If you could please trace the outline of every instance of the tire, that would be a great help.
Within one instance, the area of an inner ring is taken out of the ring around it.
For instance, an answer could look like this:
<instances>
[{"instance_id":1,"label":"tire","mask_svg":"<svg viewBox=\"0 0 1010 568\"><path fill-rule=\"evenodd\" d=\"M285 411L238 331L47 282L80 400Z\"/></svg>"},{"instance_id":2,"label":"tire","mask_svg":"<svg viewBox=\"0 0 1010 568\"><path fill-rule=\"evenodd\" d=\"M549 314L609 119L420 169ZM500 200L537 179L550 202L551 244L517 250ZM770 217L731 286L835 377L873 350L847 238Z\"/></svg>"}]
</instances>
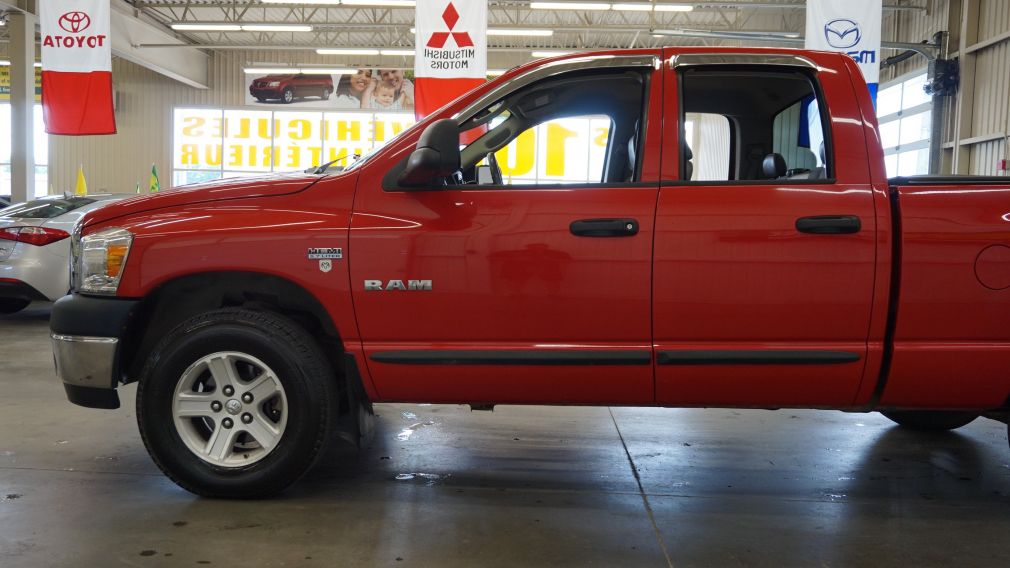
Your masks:
<instances>
[{"instance_id":1,"label":"tire","mask_svg":"<svg viewBox=\"0 0 1010 568\"><path fill-rule=\"evenodd\" d=\"M139 382L136 405L138 426L147 450L160 469L180 487L203 497L252 499L266 497L282 491L309 470L329 440L337 410L333 369L315 340L295 322L277 314L232 308L214 311L191 318L175 328L154 348L146 363ZM246 387L260 399L245 400ZM202 456L193 448L204 448Z\"/></svg>"},{"instance_id":2,"label":"tire","mask_svg":"<svg viewBox=\"0 0 1010 568\"><path fill-rule=\"evenodd\" d=\"M0 314L12 314L20 311L27 307L32 302L30 300L15 298L0 298Z\"/></svg>"},{"instance_id":3,"label":"tire","mask_svg":"<svg viewBox=\"0 0 1010 568\"><path fill-rule=\"evenodd\" d=\"M257 101L261 103L266 102L267 99L266 98L257 96L258 97L255 97Z\"/></svg>"},{"instance_id":4,"label":"tire","mask_svg":"<svg viewBox=\"0 0 1010 568\"><path fill-rule=\"evenodd\" d=\"M282 93L281 101L285 104L289 104L293 102L295 98L294 91L290 88L285 88Z\"/></svg>"},{"instance_id":5,"label":"tire","mask_svg":"<svg viewBox=\"0 0 1010 568\"><path fill-rule=\"evenodd\" d=\"M324 88L322 92L321 98L324 100L329 100L330 97L332 93L331 89L327 88Z\"/></svg>"},{"instance_id":6,"label":"tire","mask_svg":"<svg viewBox=\"0 0 1010 568\"><path fill-rule=\"evenodd\" d=\"M900 426L911 430L937 432L953 430L965 426L978 418L979 414L970 412L948 411L890 411L880 413Z\"/></svg>"}]
</instances>

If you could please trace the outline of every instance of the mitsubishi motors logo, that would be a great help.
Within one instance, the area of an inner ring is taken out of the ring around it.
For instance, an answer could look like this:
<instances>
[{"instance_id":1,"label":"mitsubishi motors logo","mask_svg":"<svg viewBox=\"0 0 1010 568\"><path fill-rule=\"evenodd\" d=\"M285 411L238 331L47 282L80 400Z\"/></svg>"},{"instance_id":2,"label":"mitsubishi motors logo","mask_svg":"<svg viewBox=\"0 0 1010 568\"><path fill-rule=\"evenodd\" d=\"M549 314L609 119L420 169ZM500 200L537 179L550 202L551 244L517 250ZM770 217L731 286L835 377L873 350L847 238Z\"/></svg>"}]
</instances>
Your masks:
<instances>
[{"instance_id":1,"label":"mitsubishi motors logo","mask_svg":"<svg viewBox=\"0 0 1010 568\"><path fill-rule=\"evenodd\" d=\"M71 33L79 33L87 29L91 24L91 19L86 13L78 11L64 13L58 20L58 25L65 31Z\"/></svg>"},{"instance_id":2,"label":"mitsubishi motors logo","mask_svg":"<svg viewBox=\"0 0 1010 568\"><path fill-rule=\"evenodd\" d=\"M452 2L449 3L441 16L449 31L444 32L433 32L426 45L428 48L442 49L451 35L458 48L473 47L474 44L468 32L456 32L452 31L459 20L459 15Z\"/></svg>"}]
</instances>

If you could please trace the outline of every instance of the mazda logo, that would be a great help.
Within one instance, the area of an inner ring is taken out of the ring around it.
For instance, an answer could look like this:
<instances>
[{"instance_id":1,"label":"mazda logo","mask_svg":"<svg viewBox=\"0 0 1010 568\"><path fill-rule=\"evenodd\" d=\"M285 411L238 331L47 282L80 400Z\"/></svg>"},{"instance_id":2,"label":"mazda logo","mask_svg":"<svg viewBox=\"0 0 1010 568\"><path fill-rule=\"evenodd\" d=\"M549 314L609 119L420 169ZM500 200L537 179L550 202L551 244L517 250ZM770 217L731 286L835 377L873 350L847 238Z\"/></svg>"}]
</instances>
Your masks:
<instances>
[{"instance_id":1,"label":"mazda logo","mask_svg":"<svg viewBox=\"0 0 1010 568\"><path fill-rule=\"evenodd\" d=\"M858 24L854 21L847 19L836 19L827 23L824 28L824 32L826 40L830 46L841 49L845 49L850 48L858 44L861 39L861 32Z\"/></svg>"},{"instance_id":2,"label":"mazda logo","mask_svg":"<svg viewBox=\"0 0 1010 568\"><path fill-rule=\"evenodd\" d=\"M64 31L71 33L78 33L83 31L89 27L91 23L90 17L86 13L78 11L64 13L59 19L58 24Z\"/></svg>"}]
</instances>

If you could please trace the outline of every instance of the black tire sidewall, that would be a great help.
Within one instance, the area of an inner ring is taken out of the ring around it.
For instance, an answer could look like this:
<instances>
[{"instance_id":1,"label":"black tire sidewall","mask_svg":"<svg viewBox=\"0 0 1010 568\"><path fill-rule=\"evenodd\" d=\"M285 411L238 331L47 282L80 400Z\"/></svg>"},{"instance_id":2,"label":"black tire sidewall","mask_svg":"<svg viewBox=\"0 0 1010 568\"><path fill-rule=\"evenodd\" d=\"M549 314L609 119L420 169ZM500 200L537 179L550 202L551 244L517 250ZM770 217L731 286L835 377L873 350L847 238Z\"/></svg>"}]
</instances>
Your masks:
<instances>
[{"instance_id":1,"label":"black tire sidewall","mask_svg":"<svg viewBox=\"0 0 1010 568\"><path fill-rule=\"evenodd\" d=\"M137 401L137 418L151 453L158 465L172 478L190 491L208 496L243 497L271 494L291 483L307 470L318 450L318 441L327 422L326 388L312 379L312 369L306 369L297 349L288 338L275 336L246 322L219 322L207 321L195 328L172 333L143 378ZM173 422L172 403L176 386L187 368L202 357L221 351L234 351L253 356L263 362L277 375L285 390L288 416L285 431L278 445L265 457L253 464L238 468L223 468L207 463L191 452L181 438Z\"/></svg>"}]
</instances>

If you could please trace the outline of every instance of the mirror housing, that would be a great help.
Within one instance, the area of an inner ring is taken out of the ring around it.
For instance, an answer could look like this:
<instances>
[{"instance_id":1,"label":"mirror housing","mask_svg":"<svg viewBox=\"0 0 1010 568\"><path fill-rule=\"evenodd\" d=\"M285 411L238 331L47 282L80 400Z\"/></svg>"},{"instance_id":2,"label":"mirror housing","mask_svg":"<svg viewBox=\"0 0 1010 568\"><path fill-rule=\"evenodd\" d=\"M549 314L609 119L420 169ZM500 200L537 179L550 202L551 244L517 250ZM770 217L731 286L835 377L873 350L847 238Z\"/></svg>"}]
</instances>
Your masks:
<instances>
[{"instance_id":1,"label":"mirror housing","mask_svg":"<svg viewBox=\"0 0 1010 568\"><path fill-rule=\"evenodd\" d=\"M408 187L419 187L432 185L437 180L454 175L460 170L461 154L459 146L459 130L457 124L452 119L442 119L432 123L422 132L415 149L408 158L405 168L397 179L398 185Z\"/></svg>"}]
</instances>

